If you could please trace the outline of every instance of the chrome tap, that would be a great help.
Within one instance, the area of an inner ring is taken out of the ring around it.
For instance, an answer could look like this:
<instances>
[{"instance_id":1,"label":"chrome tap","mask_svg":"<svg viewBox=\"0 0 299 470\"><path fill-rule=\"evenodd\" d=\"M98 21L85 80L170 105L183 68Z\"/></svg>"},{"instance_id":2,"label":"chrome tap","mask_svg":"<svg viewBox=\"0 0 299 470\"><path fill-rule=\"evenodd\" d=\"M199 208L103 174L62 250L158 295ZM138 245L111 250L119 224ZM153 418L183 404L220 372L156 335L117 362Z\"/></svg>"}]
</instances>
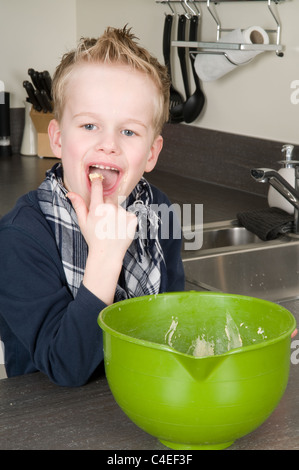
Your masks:
<instances>
[{"instance_id":1,"label":"chrome tap","mask_svg":"<svg viewBox=\"0 0 299 470\"><path fill-rule=\"evenodd\" d=\"M291 156L293 148L293 146L289 145L284 145L282 149L283 152L286 151L286 160L283 162L287 168L288 167L294 168L295 172L295 188L288 183L281 175L278 171L272 169L264 168L257 168L251 170L251 176L258 182L267 182L273 187L290 203L294 206L294 232L299 234L299 161L291 160Z\"/></svg>"}]
</instances>

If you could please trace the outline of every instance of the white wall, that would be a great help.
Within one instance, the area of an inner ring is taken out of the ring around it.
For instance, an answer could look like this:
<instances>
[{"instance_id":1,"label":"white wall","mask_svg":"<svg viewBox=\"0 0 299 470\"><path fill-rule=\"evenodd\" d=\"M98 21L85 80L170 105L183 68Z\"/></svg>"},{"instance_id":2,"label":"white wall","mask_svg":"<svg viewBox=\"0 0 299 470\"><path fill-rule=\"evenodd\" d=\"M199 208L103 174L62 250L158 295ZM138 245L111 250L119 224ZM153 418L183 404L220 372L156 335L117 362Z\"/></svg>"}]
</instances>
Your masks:
<instances>
[{"instance_id":1,"label":"white wall","mask_svg":"<svg viewBox=\"0 0 299 470\"><path fill-rule=\"evenodd\" d=\"M240 67L217 81L202 84L207 104L199 118L192 125L228 132L299 144L299 106L291 103L291 83L295 80L299 80L299 37L298 30L299 0L287 0L274 8L282 23L282 42L286 47L285 56L279 59L274 52L263 53L247 66ZM99 35L106 26L122 26L128 22L143 44L162 61L162 34L164 19L164 12L170 12L166 5L156 4L155 0L111 0L107 1L91 0L77 0L77 37L84 35ZM267 2L250 2L236 3L217 4L216 10L223 28L246 28L255 24L270 30L276 26L268 9ZM202 11L202 40L215 40L215 25L204 4L199 4ZM173 68L175 73L174 80L176 87L183 91L181 76L176 51L173 51L172 58L175 64ZM181 7L176 7L176 13L182 13Z\"/></svg>"},{"instance_id":2,"label":"white wall","mask_svg":"<svg viewBox=\"0 0 299 470\"><path fill-rule=\"evenodd\" d=\"M22 85L23 81L30 79L26 71L31 67L39 71L47 69L52 73L64 52L68 49L73 48L76 42L76 0L0 0L0 80L4 81L6 90L11 93L10 104L12 108L24 106L23 101L27 96Z\"/></svg>"},{"instance_id":3,"label":"white wall","mask_svg":"<svg viewBox=\"0 0 299 470\"><path fill-rule=\"evenodd\" d=\"M299 105L292 104L291 99L292 90L291 83L295 80L299 80L299 36L298 32L299 4L298 0L288 0L274 8L278 13L282 26L282 36L281 41L286 47L283 59L278 57L272 52L267 52L260 55L248 65L241 67L217 81L203 84L208 100L208 104L203 118L197 122L203 127L215 129L258 137L295 143L299 143ZM259 25L266 29L275 27L267 7L267 2L247 2L239 5L227 4L218 5L217 10L223 22L223 26L234 27L239 26L244 28L254 25Z\"/></svg>"},{"instance_id":4,"label":"white wall","mask_svg":"<svg viewBox=\"0 0 299 470\"><path fill-rule=\"evenodd\" d=\"M46 68L52 73L62 54L67 50L73 47L80 36L99 36L108 25L121 27L128 23L139 38L141 43L162 61L162 34L164 19L164 12L168 11L167 6L158 4L153 0L50 0L0 0L0 80L4 80L7 88L11 93L11 107L20 107L26 95L22 87L22 81L27 78L27 69L31 67L42 70ZM192 125L228 132L299 144L298 120L299 122L299 104L291 104L291 83L299 78L299 35L298 30L299 0L287 0L275 7L282 24L282 43L286 46L285 57L279 58L272 52L263 53L249 65L241 67L217 81L203 84L207 105L201 115ZM223 27L244 28L255 24L266 28L275 26L269 13L267 2L240 2L219 3L216 8ZM203 15L202 40L214 40L214 25L206 9L206 4L201 4ZM175 70L174 82L178 89L183 90L176 52L174 50Z\"/></svg>"}]
</instances>

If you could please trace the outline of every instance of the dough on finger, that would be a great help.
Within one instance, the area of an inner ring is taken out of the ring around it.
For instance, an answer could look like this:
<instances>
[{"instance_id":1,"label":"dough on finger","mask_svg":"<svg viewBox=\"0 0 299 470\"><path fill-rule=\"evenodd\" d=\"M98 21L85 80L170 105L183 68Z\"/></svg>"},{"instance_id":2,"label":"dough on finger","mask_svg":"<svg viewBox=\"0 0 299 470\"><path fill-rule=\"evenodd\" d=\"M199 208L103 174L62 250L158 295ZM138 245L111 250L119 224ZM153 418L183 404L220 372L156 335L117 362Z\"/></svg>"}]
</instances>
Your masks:
<instances>
[{"instance_id":1,"label":"dough on finger","mask_svg":"<svg viewBox=\"0 0 299 470\"><path fill-rule=\"evenodd\" d=\"M102 182L104 180L104 176L100 173L91 173L90 175L89 173L89 178L91 182L94 180L99 178Z\"/></svg>"}]
</instances>

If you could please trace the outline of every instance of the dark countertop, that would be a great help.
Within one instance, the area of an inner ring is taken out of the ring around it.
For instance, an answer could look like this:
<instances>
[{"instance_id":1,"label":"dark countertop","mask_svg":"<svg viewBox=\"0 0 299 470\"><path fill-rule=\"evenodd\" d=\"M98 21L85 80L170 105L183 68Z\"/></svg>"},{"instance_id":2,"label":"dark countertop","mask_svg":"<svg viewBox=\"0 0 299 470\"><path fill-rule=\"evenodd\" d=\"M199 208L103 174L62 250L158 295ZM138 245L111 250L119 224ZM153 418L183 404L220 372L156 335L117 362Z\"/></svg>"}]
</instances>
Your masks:
<instances>
[{"instance_id":1,"label":"dark countertop","mask_svg":"<svg viewBox=\"0 0 299 470\"><path fill-rule=\"evenodd\" d=\"M138 428L123 413L113 399L104 375L99 379L79 388L69 388L56 386L40 373L0 380L0 449L86 449L167 450L156 439ZM166 192L173 202L182 203L204 203L204 222L233 219L237 211L266 207L266 200L262 197L231 189L162 172L155 172L149 175L149 180ZM298 400L299 378L298 340L294 339L292 343L293 350L289 382L285 393L279 405L267 421L254 432L237 441L230 449L299 449L299 405ZM26 192L37 187L44 177L45 171L55 163L56 159L40 159L36 157L26 157L14 156L8 159L0 158L0 215L12 208L17 198ZM299 304L291 302L284 306L293 312L299 324Z\"/></svg>"},{"instance_id":2,"label":"dark countertop","mask_svg":"<svg viewBox=\"0 0 299 470\"><path fill-rule=\"evenodd\" d=\"M262 196L238 190L222 185L212 184L205 181L187 178L181 175L160 171L155 171L145 175L148 180L167 194L172 203L185 204L203 204L203 223L208 223L218 221L235 219L237 212L267 208L267 199Z\"/></svg>"},{"instance_id":3,"label":"dark countertop","mask_svg":"<svg viewBox=\"0 0 299 470\"><path fill-rule=\"evenodd\" d=\"M7 450L29 449L33 450L44 449L65 449L148 450L168 450L156 438L147 434L130 421L115 402L104 375L100 378L82 387L74 388L60 387L50 382L48 378L39 372L35 374L0 380L0 450ZM298 389L299 383L298 365L291 364L290 379L285 393L278 406L268 420L252 433L236 441L229 449L233 450L282 449L299 449L299 425Z\"/></svg>"},{"instance_id":4,"label":"dark countertop","mask_svg":"<svg viewBox=\"0 0 299 470\"><path fill-rule=\"evenodd\" d=\"M12 208L19 197L31 190L36 189L43 180L44 179L46 170L52 167L58 160L50 158L41 158L30 156L14 155L10 157L0 157L0 216L3 215Z\"/></svg>"}]
</instances>

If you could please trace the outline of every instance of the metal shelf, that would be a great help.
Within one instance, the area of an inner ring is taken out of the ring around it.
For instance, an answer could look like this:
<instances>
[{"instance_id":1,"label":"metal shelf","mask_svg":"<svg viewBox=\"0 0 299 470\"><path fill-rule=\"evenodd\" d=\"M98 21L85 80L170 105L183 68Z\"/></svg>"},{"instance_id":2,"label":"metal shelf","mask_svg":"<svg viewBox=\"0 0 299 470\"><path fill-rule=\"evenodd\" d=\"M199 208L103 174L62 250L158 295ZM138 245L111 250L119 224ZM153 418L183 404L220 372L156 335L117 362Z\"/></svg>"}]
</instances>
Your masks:
<instances>
[{"instance_id":1,"label":"metal shelf","mask_svg":"<svg viewBox=\"0 0 299 470\"><path fill-rule=\"evenodd\" d=\"M252 3L253 1L258 2L268 2L268 0L215 0L210 0L210 2L216 4L221 3L225 3L248 2L250 1ZM156 3L163 4L181 4L183 0L156 0ZM196 3L207 3L207 0L190 0L187 2L191 4ZM273 2L277 4L282 3L287 0L273 0Z\"/></svg>"},{"instance_id":2,"label":"metal shelf","mask_svg":"<svg viewBox=\"0 0 299 470\"><path fill-rule=\"evenodd\" d=\"M233 0L235 2L246 2L250 1L252 3L262 2L267 3L268 10L272 21L274 20L277 28L265 29L266 32L276 35L275 43L271 44L254 44L232 43L227 43L220 41L221 33L232 31L232 29L222 28L220 20L216 12L216 7L212 8L211 3L216 6L219 3L232 3L232 0L161 0L156 0L156 3L167 5L170 9L173 15L176 13L171 4L178 4L184 9L185 15L189 20L194 15L203 16L200 10L197 6L197 4L205 4L209 13L212 17L216 25L216 41L212 42L198 41L200 42L176 41L172 41L172 46L179 47L190 47L195 48L198 50L191 53L210 53L214 50L217 53L224 53L228 50L251 51L265 51L276 52L277 56L282 57L284 47L280 44L281 32L281 25L277 15L272 8L274 4L278 4L286 0Z\"/></svg>"},{"instance_id":3,"label":"metal shelf","mask_svg":"<svg viewBox=\"0 0 299 470\"><path fill-rule=\"evenodd\" d=\"M193 48L223 50L233 50L256 51L283 51L283 45L270 44L266 45L250 44L235 43L215 42L206 42L198 41L200 42L184 41L172 41L172 46L181 47ZM250 0L243 0L248 1Z\"/></svg>"}]
</instances>

